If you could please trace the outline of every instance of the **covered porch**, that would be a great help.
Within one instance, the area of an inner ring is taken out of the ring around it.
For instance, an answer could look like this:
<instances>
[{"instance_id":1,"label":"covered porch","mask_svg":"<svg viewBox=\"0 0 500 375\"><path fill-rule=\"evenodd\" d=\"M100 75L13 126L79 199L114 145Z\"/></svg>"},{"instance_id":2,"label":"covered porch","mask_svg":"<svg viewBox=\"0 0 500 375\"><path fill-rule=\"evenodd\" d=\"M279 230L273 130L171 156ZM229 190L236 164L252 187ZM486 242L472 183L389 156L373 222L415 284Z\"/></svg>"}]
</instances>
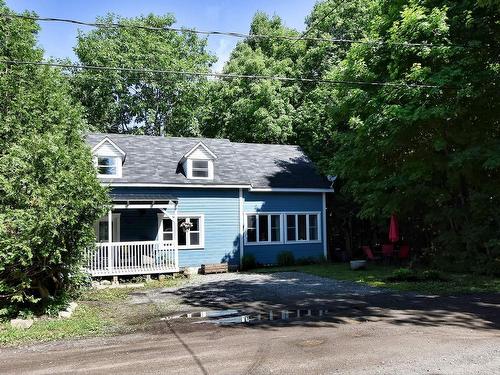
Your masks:
<instances>
[{"instance_id":1,"label":"covered porch","mask_svg":"<svg viewBox=\"0 0 500 375\"><path fill-rule=\"evenodd\" d=\"M177 209L178 199L168 194L118 194L110 193L113 204L105 217L101 218L95 225L96 237L97 241L94 248L89 249L86 258L86 268L93 277L109 276L169 273L179 271L179 265L177 241L177 232L175 225L169 233L164 233L160 224L164 218L172 222L177 222Z\"/></svg>"}]
</instances>

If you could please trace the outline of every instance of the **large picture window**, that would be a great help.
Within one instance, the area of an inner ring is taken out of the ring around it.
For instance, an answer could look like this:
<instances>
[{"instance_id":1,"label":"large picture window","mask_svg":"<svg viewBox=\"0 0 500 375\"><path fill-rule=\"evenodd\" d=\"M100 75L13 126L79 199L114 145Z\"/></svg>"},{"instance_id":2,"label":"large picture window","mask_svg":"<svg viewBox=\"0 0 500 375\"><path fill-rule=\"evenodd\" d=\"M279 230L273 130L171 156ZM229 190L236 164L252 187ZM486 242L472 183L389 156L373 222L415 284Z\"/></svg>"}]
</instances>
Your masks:
<instances>
[{"instance_id":1,"label":"large picture window","mask_svg":"<svg viewBox=\"0 0 500 375\"><path fill-rule=\"evenodd\" d=\"M287 242L306 242L319 241L320 236L319 231L319 213L303 213L291 214L287 213L286 215L287 231L286 229L287 237Z\"/></svg>"},{"instance_id":2,"label":"large picture window","mask_svg":"<svg viewBox=\"0 0 500 375\"><path fill-rule=\"evenodd\" d=\"M269 244L313 242L320 242L319 213L314 212L286 213L266 213L246 213L246 243L250 245Z\"/></svg>"},{"instance_id":3,"label":"large picture window","mask_svg":"<svg viewBox=\"0 0 500 375\"><path fill-rule=\"evenodd\" d=\"M281 214L264 214L247 214L247 231L246 242L255 244L260 243L281 243Z\"/></svg>"}]
</instances>

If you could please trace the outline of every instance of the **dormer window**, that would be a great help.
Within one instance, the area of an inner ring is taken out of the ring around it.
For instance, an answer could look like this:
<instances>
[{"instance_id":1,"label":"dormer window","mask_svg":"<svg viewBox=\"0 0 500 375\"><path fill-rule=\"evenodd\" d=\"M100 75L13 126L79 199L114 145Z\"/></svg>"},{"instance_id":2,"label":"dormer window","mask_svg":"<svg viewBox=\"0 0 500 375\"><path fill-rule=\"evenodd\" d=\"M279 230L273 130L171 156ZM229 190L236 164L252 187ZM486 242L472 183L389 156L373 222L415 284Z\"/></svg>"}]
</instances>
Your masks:
<instances>
[{"instance_id":1,"label":"dormer window","mask_svg":"<svg viewBox=\"0 0 500 375\"><path fill-rule=\"evenodd\" d=\"M214 179L214 161L217 157L206 145L200 142L196 145L183 156L180 162L184 171L185 175L188 179L201 179L210 180Z\"/></svg>"},{"instance_id":2,"label":"dormer window","mask_svg":"<svg viewBox=\"0 0 500 375\"><path fill-rule=\"evenodd\" d=\"M117 174L117 166L118 158L116 157L99 157L101 156L97 157L97 165L98 175L101 176L116 176Z\"/></svg>"},{"instance_id":3,"label":"dormer window","mask_svg":"<svg viewBox=\"0 0 500 375\"><path fill-rule=\"evenodd\" d=\"M125 160L126 153L107 137L106 137L93 148L94 164L97 170L97 176L101 178L122 178L122 165Z\"/></svg>"},{"instance_id":4,"label":"dormer window","mask_svg":"<svg viewBox=\"0 0 500 375\"><path fill-rule=\"evenodd\" d=\"M207 160L192 160L192 169L191 167L192 173L192 177L195 178L208 178L209 176L209 161Z\"/></svg>"}]
</instances>

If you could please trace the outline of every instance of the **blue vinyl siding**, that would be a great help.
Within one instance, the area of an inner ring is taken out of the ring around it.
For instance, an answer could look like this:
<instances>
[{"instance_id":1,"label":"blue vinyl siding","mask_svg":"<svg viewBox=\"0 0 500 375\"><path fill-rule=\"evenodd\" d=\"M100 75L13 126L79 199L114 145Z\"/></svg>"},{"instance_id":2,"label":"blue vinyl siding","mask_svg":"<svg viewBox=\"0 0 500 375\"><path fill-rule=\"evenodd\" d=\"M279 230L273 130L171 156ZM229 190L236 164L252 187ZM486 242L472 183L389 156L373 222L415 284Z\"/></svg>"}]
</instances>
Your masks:
<instances>
[{"instance_id":1,"label":"blue vinyl siding","mask_svg":"<svg viewBox=\"0 0 500 375\"><path fill-rule=\"evenodd\" d=\"M248 191L244 193L244 212L271 212L275 211L279 212L302 211L322 211L322 193L283 193L279 192L271 193L264 193L248 192Z\"/></svg>"},{"instance_id":2,"label":"blue vinyl siding","mask_svg":"<svg viewBox=\"0 0 500 375\"><path fill-rule=\"evenodd\" d=\"M145 192L168 193L179 198L178 214L204 214L205 244L204 249L191 249L179 250L179 263L180 267L191 266L199 266L205 263L213 263L228 262L232 264L239 264L239 194L237 189L180 189L158 188L115 188L114 192L125 193L141 193ZM121 237L123 241L142 240L155 240L157 231L157 210L116 210L121 214ZM131 211L143 211L142 217ZM145 235L150 238L144 239Z\"/></svg>"},{"instance_id":3,"label":"blue vinyl siding","mask_svg":"<svg viewBox=\"0 0 500 375\"><path fill-rule=\"evenodd\" d=\"M268 193L244 192L244 213L251 213L280 212L320 212L320 219L319 223L321 232L321 242L311 243L305 243L260 245L244 244L244 254L253 254L257 262L263 264L276 264L277 254L283 251L289 251L293 252L295 259L306 258L311 257L320 258L324 255L323 244L325 233L323 233L323 219L322 193L280 193L278 192Z\"/></svg>"},{"instance_id":4,"label":"blue vinyl siding","mask_svg":"<svg viewBox=\"0 0 500 375\"><path fill-rule=\"evenodd\" d=\"M201 264L227 262L231 264L239 264L239 189L147 188L141 188L130 187L112 189L118 193L167 193L179 198L178 214L204 214L204 249L185 249L179 250L179 267L192 266L200 266ZM313 243L266 245L245 245L244 254L253 254L258 262L262 264L274 264L278 253L285 250L293 251L296 259L310 257L323 257L323 242L324 236L322 223L324 219L322 213L322 193L253 193L246 191L244 195L244 212L320 212L321 242ZM158 222L157 215L160 211L151 209L137 210L114 210L121 213L121 241L144 241L156 239Z\"/></svg>"}]
</instances>

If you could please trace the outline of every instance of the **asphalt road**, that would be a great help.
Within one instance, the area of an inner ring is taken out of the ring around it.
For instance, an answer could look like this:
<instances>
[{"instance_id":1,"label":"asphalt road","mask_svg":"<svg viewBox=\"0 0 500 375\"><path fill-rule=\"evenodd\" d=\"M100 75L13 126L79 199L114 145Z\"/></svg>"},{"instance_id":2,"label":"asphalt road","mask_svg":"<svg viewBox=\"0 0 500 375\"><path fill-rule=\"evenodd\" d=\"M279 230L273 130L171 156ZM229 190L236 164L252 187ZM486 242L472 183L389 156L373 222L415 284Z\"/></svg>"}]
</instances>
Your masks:
<instances>
[{"instance_id":1,"label":"asphalt road","mask_svg":"<svg viewBox=\"0 0 500 375\"><path fill-rule=\"evenodd\" d=\"M270 321L232 326L223 326L207 323L195 323L201 319L186 319L157 320L148 332L114 337L64 341L0 350L0 374L7 374L232 374L500 374L500 295L488 295L457 297L434 297L405 294L381 293L368 289L356 290L355 285L339 284L332 285L323 279L292 274L281 274L259 278L249 278L245 276L209 278L177 290L153 291L136 295L131 303L144 303L147 298L154 304L163 305L171 299L176 302L179 310L193 310L234 308L250 311L310 306L316 302L317 307L328 308L329 314L319 317L294 319L287 321Z\"/></svg>"}]
</instances>

